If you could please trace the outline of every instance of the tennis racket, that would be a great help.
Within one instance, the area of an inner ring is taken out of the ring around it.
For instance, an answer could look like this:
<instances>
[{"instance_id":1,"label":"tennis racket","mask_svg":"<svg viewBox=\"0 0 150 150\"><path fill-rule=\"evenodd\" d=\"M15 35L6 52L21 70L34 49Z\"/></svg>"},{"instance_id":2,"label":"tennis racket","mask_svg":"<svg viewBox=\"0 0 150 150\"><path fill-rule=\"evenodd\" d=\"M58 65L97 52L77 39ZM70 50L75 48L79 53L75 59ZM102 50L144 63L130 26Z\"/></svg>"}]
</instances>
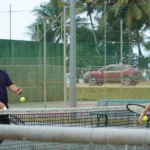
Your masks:
<instances>
[{"instance_id":1,"label":"tennis racket","mask_svg":"<svg viewBox=\"0 0 150 150\"><path fill-rule=\"evenodd\" d=\"M143 111L146 107L144 105L136 104L127 104L126 106L127 110L133 113L136 113L139 117ZM150 117L147 113L148 119L146 122L146 127L150 127L149 126Z\"/></svg>"},{"instance_id":2,"label":"tennis racket","mask_svg":"<svg viewBox=\"0 0 150 150\"><path fill-rule=\"evenodd\" d=\"M20 118L16 116L18 115L14 115L10 114L8 115L9 117L8 118L11 124L20 125L25 125L25 123L20 119L18 119ZM5 107L2 109L6 110L8 108Z\"/></svg>"}]
</instances>

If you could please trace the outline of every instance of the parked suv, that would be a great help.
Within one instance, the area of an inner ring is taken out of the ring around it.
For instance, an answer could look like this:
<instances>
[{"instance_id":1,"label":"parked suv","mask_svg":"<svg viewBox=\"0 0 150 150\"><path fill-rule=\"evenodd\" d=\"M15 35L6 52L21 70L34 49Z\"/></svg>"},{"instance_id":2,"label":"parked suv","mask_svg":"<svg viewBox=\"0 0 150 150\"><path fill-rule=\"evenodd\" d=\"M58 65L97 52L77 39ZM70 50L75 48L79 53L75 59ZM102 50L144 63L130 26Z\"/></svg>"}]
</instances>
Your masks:
<instances>
[{"instance_id":1,"label":"parked suv","mask_svg":"<svg viewBox=\"0 0 150 150\"><path fill-rule=\"evenodd\" d=\"M84 81L85 83L89 83L91 86L94 85L103 85L105 82L105 76L106 78L106 82L109 83L109 82L113 83L117 82L121 82L121 78L122 76L122 81L123 85L127 86L131 85L133 86L137 84L141 79L141 75L139 71L131 66L132 65L128 65L114 64L115 65L110 65L105 67L98 70L85 73L84 77Z\"/></svg>"}]
</instances>

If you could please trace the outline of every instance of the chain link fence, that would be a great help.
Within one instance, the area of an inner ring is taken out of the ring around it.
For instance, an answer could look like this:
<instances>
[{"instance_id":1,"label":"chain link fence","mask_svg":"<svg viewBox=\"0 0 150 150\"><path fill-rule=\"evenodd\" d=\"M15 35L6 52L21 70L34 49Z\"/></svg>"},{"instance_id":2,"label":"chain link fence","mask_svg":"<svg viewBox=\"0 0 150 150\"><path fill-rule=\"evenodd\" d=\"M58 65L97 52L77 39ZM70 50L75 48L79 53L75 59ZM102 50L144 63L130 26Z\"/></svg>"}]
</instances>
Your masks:
<instances>
[{"instance_id":1,"label":"chain link fence","mask_svg":"<svg viewBox=\"0 0 150 150\"><path fill-rule=\"evenodd\" d=\"M44 102L44 71L43 58L27 58L25 59L2 59L0 60L1 68L7 71L11 78L14 83L15 84L23 89L23 94L26 98L28 102ZM63 68L62 66L52 65L53 63L54 65L57 60L63 59L61 58L47 58L46 73L46 91L47 95L46 98L47 102L54 101L63 101L63 89L64 85L63 80ZM9 94L10 103L15 102L19 102L18 97L10 91Z\"/></svg>"},{"instance_id":2,"label":"chain link fence","mask_svg":"<svg viewBox=\"0 0 150 150\"><path fill-rule=\"evenodd\" d=\"M105 66L103 57L79 57L78 56L77 61L78 62L82 61L82 63L89 64L89 67L77 68L76 73L77 71L77 98L80 100L92 101L96 101L100 99L150 99L150 97L148 93L150 86L150 79L149 56L148 58L144 58L140 60L140 65L139 62L137 65L137 58L133 61L133 65L131 64L125 63L124 62L122 66L120 63L116 63L117 60L111 57L106 57L106 60L108 60L108 62L106 61L108 65ZM144 67L145 61L147 61L147 68L145 65ZM136 67L134 64L136 64Z\"/></svg>"},{"instance_id":3,"label":"chain link fence","mask_svg":"<svg viewBox=\"0 0 150 150\"><path fill-rule=\"evenodd\" d=\"M118 64L115 64L113 59L112 63L110 63L106 66L104 66L104 57L77 57L77 64L81 62L87 66L87 64L92 64L87 67L84 66L76 69L77 101L96 101L99 99L150 99L149 93L150 83L150 71L149 67L145 68L141 68L135 67L131 65L134 69L140 73L140 77L134 80L138 83L134 84L130 84L133 81L129 79L131 78L127 78L127 83L129 82L129 84L122 84L121 86L121 68L112 68L112 70L106 70L113 66L118 66ZM44 102L44 72L43 74L44 67L43 62L43 58L27 58L25 59L1 59L0 63L1 65L1 69L6 69L12 79L14 83L23 88L23 94L28 100L28 102ZM46 69L46 80L47 98L47 102L54 101L64 101L64 75L63 77L64 68L63 66L49 65L58 60L63 58L47 58L47 62ZM70 78L69 67L67 67L66 80L67 95L67 99L69 102ZM18 98L14 93L9 92L10 102L18 102ZM128 77L130 77L130 72L127 72ZM105 73L109 73L105 77ZM102 83L98 82L99 79ZM122 79L124 81L124 75ZM89 75L88 78L85 76ZM108 60L110 59L108 56ZM97 64L101 64L97 66Z\"/></svg>"},{"instance_id":4,"label":"chain link fence","mask_svg":"<svg viewBox=\"0 0 150 150\"><path fill-rule=\"evenodd\" d=\"M147 2L146 4L122 5L118 6L114 5L115 1L108 1L106 5L102 1L102 5L91 5L93 1L90 3L77 6L76 11L77 12L76 19L76 73L77 101L96 101L99 99L150 99L149 93L150 83L150 56L149 29L150 23L149 18L149 6ZM44 65L43 54L43 42L24 41L0 40L0 65L2 69L6 69L15 83L23 88L24 94L27 97L28 101L35 102L44 102L44 66L46 69L46 85L47 95L46 97L47 101L64 101L64 88L67 88L67 101L70 100L70 47L70 8L67 4L68 7L60 8L61 12L54 16L60 16L56 18L60 24L56 24L56 28L58 27L61 31L61 41L57 40L57 44L47 43L47 56L46 65ZM63 45L58 43L64 42L63 33L66 33L66 56L66 85L64 85L64 72ZM47 18L47 42L50 35L54 34L53 32L53 27ZM35 31L34 36L40 32L43 36L43 29L36 28L38 25L43 26L44 22L42 19L40 23L36 22L34 27L38 31ZM10 98L10 102L18 102L17 98L13 93L9 93ZM57 12L58 8L54 8L48 7L46 11ZM126 12L125 14L121 14L122 10ZM142 15L137 15L139 10ZM54 38L56 41L58 35ZM64 27L66 24L66 32ZM65 19L63 22L63 16ZM131 15L127 14L130 12ZM49 41L52 40L50 37Z\"/></svg>"}]
</instances>

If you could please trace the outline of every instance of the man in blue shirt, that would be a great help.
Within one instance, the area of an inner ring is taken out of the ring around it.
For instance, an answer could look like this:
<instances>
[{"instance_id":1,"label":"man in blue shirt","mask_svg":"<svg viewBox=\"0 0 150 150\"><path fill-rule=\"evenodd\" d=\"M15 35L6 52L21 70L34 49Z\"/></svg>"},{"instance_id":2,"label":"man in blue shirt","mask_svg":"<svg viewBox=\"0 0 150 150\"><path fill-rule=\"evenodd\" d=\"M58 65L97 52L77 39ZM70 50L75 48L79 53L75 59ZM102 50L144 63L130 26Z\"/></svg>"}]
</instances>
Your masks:
<instances>
[{"instance_id":1,"label":"man in blue shirt","mask_svg":"<svg viewBox=\"0 0 150 150\"><path fill-rule=\"evenodd\" d=\"M22 93L22 89L18 87L13 83L8 74L5 70L0 70L0 109L3 109L4 107L9 108L8 103L8 99L7 88L11 91L19 95ZM10 124L9 117L8 115L0 115L0 124ZM0 141L0 145L2 142L4 141Z\"/></svg>"},{"instance_id":2,"label":"man in blue shirt","mask_svg":"<svg viewBox=\"0 0 150 150\"><path fill-rule=\"evenodd\" d=\"M0 108L3 109L3 107L7 106L5 107L9 108L8 105L8 101L7 88L8 86L8 89L15 93L19 95L22 93L22 89L18 87L14 84L13 83L8 74L5 70L0 70Z\"/></svg>"}]
</instances>

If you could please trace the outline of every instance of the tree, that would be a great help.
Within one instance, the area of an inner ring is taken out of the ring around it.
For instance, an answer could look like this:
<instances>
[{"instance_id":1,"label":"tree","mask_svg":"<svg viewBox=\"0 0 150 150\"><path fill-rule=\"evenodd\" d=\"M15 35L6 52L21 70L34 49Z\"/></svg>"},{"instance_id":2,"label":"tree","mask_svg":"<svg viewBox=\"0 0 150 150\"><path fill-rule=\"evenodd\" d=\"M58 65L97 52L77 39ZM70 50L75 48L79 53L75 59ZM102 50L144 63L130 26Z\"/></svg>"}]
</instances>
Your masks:
<instances>
[{"instance_id":1,"label":"tree","mask_svg":"<svg viewBox=\"0 0 150 150\"><path fill-rule=\"evenodd\" d=\"M96 9L95 5L96 7L96 2L93 0L80 0L83 4L83 12L87 11L85 12L87 12L87 16L89 16L90 21L92 29L92 32L95 44L95 49L99 56L100 56L100 52L98 47L98 43L97 36L95 32L95 29L92 15L94 12L95 8ZM98 11L97 12L98 14Z\"/></svg>"},{"instance_id":2,"label":"tree","mask_svg":"<svg viewBox=\"0 0 150 150\"><path fill-rule=\"evenodd\" d=\"M39 17L38 19L29 26L28 27L29 32L28 33L31 37L32 40L37 41L44 41L44 29L43 18ZM53 32L52 28L49 28L47 31L46 37L50 42L53 41L54 37L54 30ZM47 25L48 27L48 24Z\"/></svg>"},{"instance_id":3,"label":"tree","mask_svg":"<svg viewBox=\"0 0 150 150\"><path fill-rule=\"evenodd\" d=\"M29 27L31 38L35 41L38 30L37 32L37 28L39 25L38 31L39 29L40 35L40 39L38 40L43 40L43 34L44 36L43 27L43 23L46 18L47 28L47 38L49 42L53 42L56 43L61 41L62 39L62 22L63 12L63 8L64 2L63 4L62 0L51 0L47 3L45 3L40 6L41 7L36 7L33 11L34 14L37 15L37 21L36 21L32 24Z\"/></svg>"},{"instance_id":4,"label":"tree","mask_svg":"<svg viewBox=\"0 0 150 150\"><path fill-rule=\"evenodd\" d=\"M66 2L64 2L61 0L51 0L47 3L43 4L39 7L36 7L33 11L34 14L37 15L37 21L36 21L28 27L30 32L31 38L34 40L36 40L36 36L38 31L37 30L37 25L39 25L40 39L41 40L43 40L43 22L45 18L47 21L47 40L51 42L58 43L63 41L63 28L64 30L63 21L63 6L69 6L69 4L66 0ZM67 39L69 39L70 31L70 12L68 7L66 14L66 21L67 19L66 26L66 33L68 37ZM81 23L87 22L85 21L88 19L83 18L77 16L76 19L77 23L77 27L79 27ZM81 3L77 1L77 3L80 7ZM77 13L81 11L77 9Z\"/></svg>"},{"instance_id":5,"label":"tree","mask_svg":"<svg viewBox=\"0 0 150 150\"><path fill-rule=\"evenodd\" d=\"M131 53L132 47L132 40L133 42L132 34L134 32L136 32L136 41L134 41L134 43L137 42L138 46L139 54L139 58L142 55L140 46L141 38L139 34L139 32L142 28L142 27L145 23L147 26L148 22L148 18L149 12L148 1L146 0L140 0L142 1L137 0L131 1L133 0L119 0L113 4L107 12L107 22L112 25L114 26L119 24L120 18L120 12L121 10L124 11L124 27L128 29L128 40L130 45L129 48L129 63L131 63L131 59L132 51Z\"/></svg>"}]
</instances>

